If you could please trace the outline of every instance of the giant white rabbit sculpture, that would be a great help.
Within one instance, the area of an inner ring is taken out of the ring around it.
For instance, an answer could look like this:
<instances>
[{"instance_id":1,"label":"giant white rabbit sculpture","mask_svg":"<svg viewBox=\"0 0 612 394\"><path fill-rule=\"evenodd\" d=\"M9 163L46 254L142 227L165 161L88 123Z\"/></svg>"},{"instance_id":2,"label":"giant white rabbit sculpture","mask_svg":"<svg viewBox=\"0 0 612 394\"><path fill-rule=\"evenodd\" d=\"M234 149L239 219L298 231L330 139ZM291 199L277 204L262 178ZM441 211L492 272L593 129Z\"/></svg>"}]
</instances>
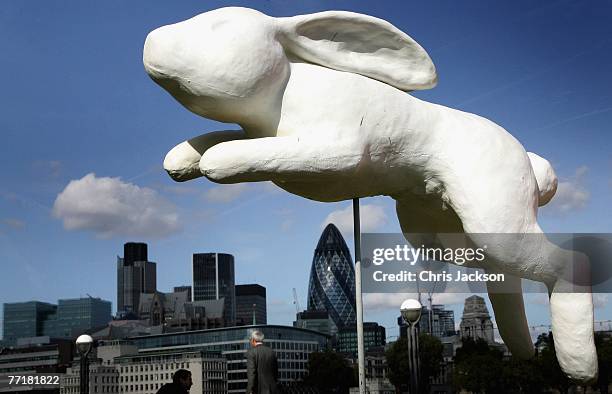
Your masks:
<instances>
[{"instance_id":1,"label":"giant white rabbit sculpture","mask_svg":"<svg viewBox=\"0 0 612 394\"><path fill-rule=\"evenodd\" d=\"M333 11L277 19L246 8L224 8L200 14L188 20L153 30L146 39L143 60L147 73L185 107L204 118L241 125L242 131L214 131L181 143L168 152L163 166L174 180L185 181L202 176L219 183L270 181L295 195L326 202L386 194L395 199L400 226L405 233L487 233L542 234L536 218L538 207L548 202L556 191L557 179L548 161L524 150L523 146L501 127L482 117L416 99L406 91L430 88L436 84L436 70L426 51L406 34L384 20L356 13ZM487 285L501 336L514 355L527 358L535 354L524 310L520 277L542 282L548 286L555 347L560 366L573 380L590 381L597 375L597 360L593 337L593 310L591 293L568 293L567 272L571 270L572 253L561 252L544 237L515 237L512 244L488 244L486 271L506 273L505 289L512 288L512 293L495 293L495 283ZM473 235L472 240L477 246L482 240Z\"/></svg>"}]
</instances>

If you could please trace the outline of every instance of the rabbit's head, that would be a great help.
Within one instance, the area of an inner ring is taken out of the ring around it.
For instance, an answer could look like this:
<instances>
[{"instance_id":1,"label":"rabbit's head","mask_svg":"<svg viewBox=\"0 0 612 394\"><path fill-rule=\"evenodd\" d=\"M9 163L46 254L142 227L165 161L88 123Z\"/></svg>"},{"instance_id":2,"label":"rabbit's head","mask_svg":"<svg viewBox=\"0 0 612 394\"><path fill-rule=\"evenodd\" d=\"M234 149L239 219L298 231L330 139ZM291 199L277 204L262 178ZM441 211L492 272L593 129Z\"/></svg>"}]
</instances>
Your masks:
<instances>
[{"instance_id":1,"label":"rabbit's head","mask_svg":"<svg viewBox=\"0 0 612 394\"><path fill-rule=\"evenodd\" d=\"M403 90L425 89L436 85L436 72L430 58L420 45L388 22L369 16L348 12L334 11L284 18L273 18L251 9L231 7L207 12L182 22L158 28L149 34L145 42L143 60L147 73L159 84L190 110L205 117L223 121L238 122L243 118L266 111L266 106L277 104L290 74L290 62L307 62L342 71L357 73L383 82Z\"/></svg>"},{"instance_id":2,"label":"rabbit's head","mask_svg":"<svg viewBox=\"0 0 612 394\"><path fill-rule=\"evenodd\" d=\"M270 89L282 82L288 73L288 63L282 47L274 36L274 19L256 11L244 8L223 8L196 16L183 22L161 27L153 31L147 36L144 47L143 61L147 72L151 78L165 89L188 109L202 116L224 121L224 115L242 111L271 94Z\"/></svg>"}]
</instances>

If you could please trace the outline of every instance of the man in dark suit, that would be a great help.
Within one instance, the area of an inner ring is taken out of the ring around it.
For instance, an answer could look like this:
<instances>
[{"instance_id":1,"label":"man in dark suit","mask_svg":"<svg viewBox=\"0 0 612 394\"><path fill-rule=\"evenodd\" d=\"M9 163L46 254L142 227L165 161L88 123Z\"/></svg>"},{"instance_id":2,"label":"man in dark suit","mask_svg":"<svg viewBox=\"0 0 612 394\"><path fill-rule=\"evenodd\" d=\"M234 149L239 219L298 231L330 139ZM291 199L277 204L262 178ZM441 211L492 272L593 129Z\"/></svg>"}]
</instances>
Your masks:
<instances>
[{"instance_id":1,"label":"man in dark suit","mask_svg":"<svg viewBox=\"0 0 612 394\"><path fill-rule=\"evenodd\" d=\"M278 370L277 359L274 351L263 344L264 336L262 332L258 331L252 332L250 342L252 347L248 351L246 356L247 360L247 375L248 379L247 394L276 394L280 392L277 386L277 380Z\"/></svg>"},{"instance_id":2,"label":"man in dark suit","mask_svg":"<svg viewBox=\"0 0 612 394\"><path fill-rule=\"evenodd\" d=\"M192 376L191 372L187 370L183 369L179 369L174 373L172 378L174 382L167 384L163 385L157 392L156 394L188 394L191 386L193 385Z\"/></svg>"}]
</instances>

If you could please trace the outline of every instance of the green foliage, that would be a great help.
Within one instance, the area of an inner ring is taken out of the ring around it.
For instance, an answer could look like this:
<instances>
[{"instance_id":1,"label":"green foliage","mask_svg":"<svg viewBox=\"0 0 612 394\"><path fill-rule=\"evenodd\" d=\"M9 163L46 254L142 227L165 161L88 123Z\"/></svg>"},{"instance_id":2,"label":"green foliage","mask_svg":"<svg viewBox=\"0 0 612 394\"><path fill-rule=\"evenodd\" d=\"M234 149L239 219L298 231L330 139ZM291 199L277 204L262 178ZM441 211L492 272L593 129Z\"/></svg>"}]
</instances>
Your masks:
<instances>
[{"instance_id":1,"label":"green foliage","mask_svg":"<svg viewBox=\"0 0 612 394\"><path fill-rule=\"evenodd\" d=\"M458 349L455 357L455 361L453 377L453 382L456 388L478 393L482 392L491 393L497 393L504 392L503 369L504 369L502 352L489 347L486 341L480 339L476 341L469 339L463 339L462 347Z\"/></svg>"},{"instance_id":2,"label":"green foliage","mask_svg":"<svg viewBox=\"0 0 612 394\"><path fill-rule=\"evenodd\" d=\"M320 394L335 393L348 393L350 387L357 386L358 382L353 370L345 359L340 354L327 350L323 352L314 352L309 355L309 360L307 364L308 374L304 380L304 383L318 390Z\"/></svg>"},{"instance_id":3,"label":"green foliage","mask_svg":"<svg viewBox=\"0 0 612 394\"><path fill-rule=\"evenodd\" d=\"M599 372L597 385L599 388L601 394L607 394L609 385L612 377L612 338L599 332L595 334L595 343L597 348Z\"/></svg>"},{"instance_id":4,"label":"green foliage","mask_svg":"<svg viewBox=\"0 0 612 394\"><path fill-rule=\"evenodd\" d=\"M429 378L437 376L440 371L441 363L443 360L443 346L439 339L428 334L423 333L419 335L419 350L421 373L421 391L428 392ZM389 370L388 378L395 387L407 387L409 383L407 340L406 338L400 338L386 351L386 357Z\"/></svg>"},{"instance_id":5,"label":"green foliage","mask_svg":"<svg viewBox=\"0 0 612 394\"><path fill-rule=\"evenodd\" d=\"M571 385L569 378L564 374L559 365L556 356L555 348L552 333L547 334L541 334L536 341L536 346L539 350L537 358L541 373L543 377L545 384L549 387L557 389L562 393L566 393Z\"/></svg>"}]
</instances>

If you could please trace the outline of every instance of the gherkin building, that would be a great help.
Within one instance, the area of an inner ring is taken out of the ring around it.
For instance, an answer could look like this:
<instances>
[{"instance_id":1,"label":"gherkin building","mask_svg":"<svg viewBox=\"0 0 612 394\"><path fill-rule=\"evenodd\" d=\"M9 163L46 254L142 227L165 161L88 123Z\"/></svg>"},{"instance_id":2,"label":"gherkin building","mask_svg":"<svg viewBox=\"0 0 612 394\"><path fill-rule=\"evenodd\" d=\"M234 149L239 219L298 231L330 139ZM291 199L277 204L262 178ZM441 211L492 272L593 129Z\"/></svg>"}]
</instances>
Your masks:
<instances>
[{"instance_id":1,"label":"gherkin building","mask_svg":"<svg viewBox=\"0 0 612 394\"><path fill-rule=\"evenodd\" d=\"M350 252L340 232L336 226L330 223L325 228L316 247L312 263L308 293L308 310L326 310L335 326L331 328L334 332L348 325L356 325L355 273Z\"/></svg>"}]
</instances>

